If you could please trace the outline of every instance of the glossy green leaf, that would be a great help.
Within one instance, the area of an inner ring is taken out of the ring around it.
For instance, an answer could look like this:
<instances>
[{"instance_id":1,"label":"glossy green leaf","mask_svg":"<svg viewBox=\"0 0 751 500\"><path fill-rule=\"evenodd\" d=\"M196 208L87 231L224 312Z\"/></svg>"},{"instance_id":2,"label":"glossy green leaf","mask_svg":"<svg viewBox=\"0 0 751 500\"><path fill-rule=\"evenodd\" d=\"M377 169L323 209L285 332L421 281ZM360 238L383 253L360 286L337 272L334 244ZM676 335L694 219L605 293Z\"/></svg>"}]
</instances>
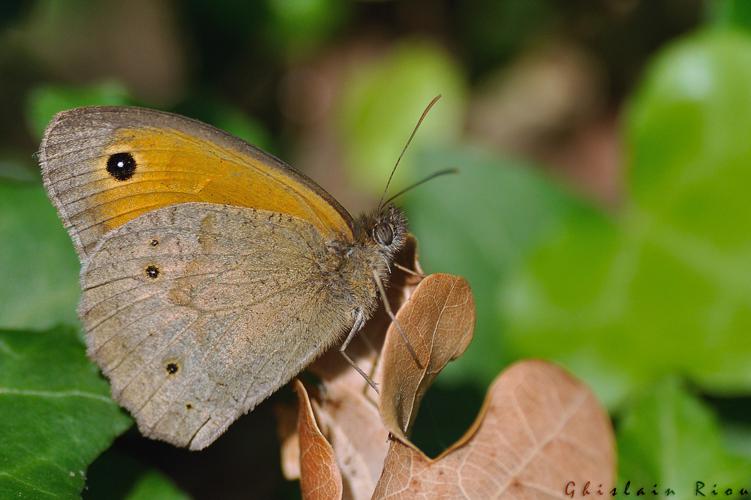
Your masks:
<instances>
[{"instance_id":1,"label":"glossy green leaf","mask_svg":"<svg viewBox=\"0 0 751 500\"><path fill-rule=\"evenodd\" d=\"M72 328L57 328L44 332L22 331L0 331L0 434L2 441L0 448L0 498L77 498L84 485L86 468L115 438L129 426L131 421L110 398L108 385L85 355L85 348Z\"/></svg>"},{"instance_id":2,"label":"glossy green leaf","mask_svg":"<svg viewBox=\"0 0 751 500\"><path fill-rule=\"evenodd\" d=\"M503 292L500 299L509 330L510 345L517 356L539 356L559 360L592 385L603 400L613 406L631 391L668 372L686 373L709 390L724 392L751 390L751 343L747 342L751 323L751 210L746 187L751 181L751 143L746 137L751 125L751 37L715 31L694 36L665 51L656 61L631 106L626 125L629 162L629 199L615 218L595 209L569 215L558 234L545 243Z\"/></svg>"},{"instance_id":3,"label":"glossy green leaf","mask_svg":"<svg viewBox=\"0 0 751 500\"><path fill-rule=\"evenodd\" d=\"M621 489L628 480L632 483L632 496L642 485L649 492L655 483L662 493L669 487L676 492L675 498L694 498L698 480L706 485L700 490L709 498L715 485L722 494L728 488L732 488L736 494L741 487L750 488L748 483L751 461L728 451L723 440L720 423L708 407L688 392L674 379L667 379L656 384L634 401L620 422L617 433L619 452Z\"/></svg>"},{"instance_id":4,"label":"glossy green leaf","mask_svg":"<svg viewBox=\"0 0 751 500\"><path fill-rule=\"evenodd\" d=\"M76 306L79 294L78 276L80 267L71 242L42 186L35 183L0 182L0 248L0 328L45 328L61 322L77 325Z\"/></svg>"},{"instance_id":5,"label":"glossy green leaf","mask_svg":"<svg viewBox=\"0 0 751 500\"><path fill-rule=\"evenodd\" d=\"M396 178L404 183L414 179L413 166L414 153L424 146L444 145L455 141L464 125L465 84L458 65L441 49L427 42L409 41L397 46L388 56L368 63L359 69L347 84L342 97L339 133L346 150L346 163L353 180L364 189L378 194L384 187L390 172L423 110L434 97L441 94L442 98L423 123L412 145L412 149L403 159ZM455 166L442 162L436 169Z\"/></svg>"},{"instance_id":6,"label":"glossy green leaf","mask_svg":"<svg viewBox=\"0 0 751 500\"><path fill-rule=\"evenodd\" d=\"M442 380L462 378L478 382L484 388L510 358L503 338L503 324L497 313L496 295L498 287L521 262L530 250L559 223L561 213L576 205L566 194L542 177L532 166L516 161L497 157L476 148L451 149L434 149L416 157L418 176L426 175L447 164L457 166L460 173L438 178L418 187L405 196L405 204L412 232L417 236L421 263L427 272L444 272L462 275L470 281L477 306L478 317L473 341L463 356L450 364L442 374Z\"/></svg>"}]
</instances>

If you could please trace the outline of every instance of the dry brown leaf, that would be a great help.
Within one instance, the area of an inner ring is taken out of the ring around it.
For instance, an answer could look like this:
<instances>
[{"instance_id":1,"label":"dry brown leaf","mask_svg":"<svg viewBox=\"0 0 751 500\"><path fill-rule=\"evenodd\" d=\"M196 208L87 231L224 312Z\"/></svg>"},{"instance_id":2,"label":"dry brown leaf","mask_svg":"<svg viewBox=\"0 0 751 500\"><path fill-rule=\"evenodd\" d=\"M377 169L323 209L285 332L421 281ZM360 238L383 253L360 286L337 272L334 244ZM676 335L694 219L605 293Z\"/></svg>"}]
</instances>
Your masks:
<instances>
[{"instance_id":1,"label":"dry brown leaf","mask_svg":"<svg viewBox=\"0 0 751 500\"><path fill-rule=\"evenodd\" d=\"M523 361L511 366L498 377L489 390L485 403L477 419L465 436L434 460L397 439L392 441L384 466L383 474L373 495L373 499L486 499L490 498L515 499L565 498L564 487L568 481L608 485L613 484L615 468L615 449L613 432L608 416L587 387L556 366L542 361Z\"/></svg>"},{"instance_id":2,"label":"dry brown leaf","mask_svg":"<svg viewBox=\"0 0 751 500\"><path fill-rule=\"evenodd\" d=\"M300 478L300 451L299 436L297 432L298 416L299 409L292 405L279 403L274 406L273 410L275 414L277 427L277 434L280 444L281 469L284 477L289 480L296 480Z\"/></svg>"},{"instance_id":3,"label":"dry brown leaf","mask_svg":"<svg viewBox=\"0 0 751 500\"><path fill-rule=\"evenodd\" d=\"M397 320L415 351L422 366L418 366L410 354L394 323L390 326L383 346L381 366L384 373L389 374L382 379L380 402L380 414L386 428L394 435L406 441L421 400L430 385L447 363L461 355L465 351L471 340L475 323L475 305L469 284L461 277L444 274L434 274L425 278L397 314Z\"/></svg>"},{"instance_id":4,"label":"dry brown leaf","mask_svg":"<svg viewBox=\"0 0 751 500\"><path fill-rule=\"evenodd\" d=\"M341 475L336 462L333 449L321 432L316 422L310 400L304 386L299 380L295 380L293 384L299 400L298 425L300 468L300 481L303 498L307 500L329 500L342 498L343 488Z\"/></svg>"},{"instance_id":5,"label":"dry brown leaf","mask_svg":"<svg viewBox=\"0 0 751 500\"><path fill-rule=\"evenodd\" d=\"M334 449L335 457L343 479L346 499L358 500L370 498L382 471L383 464L389 445L387 432L380 421L376 406L361 393L353 392L343 385L339 385L335 390L336 404L332 401L321 404L314 403L316 415L326 436Z\"/></svg>"}]
</instances>

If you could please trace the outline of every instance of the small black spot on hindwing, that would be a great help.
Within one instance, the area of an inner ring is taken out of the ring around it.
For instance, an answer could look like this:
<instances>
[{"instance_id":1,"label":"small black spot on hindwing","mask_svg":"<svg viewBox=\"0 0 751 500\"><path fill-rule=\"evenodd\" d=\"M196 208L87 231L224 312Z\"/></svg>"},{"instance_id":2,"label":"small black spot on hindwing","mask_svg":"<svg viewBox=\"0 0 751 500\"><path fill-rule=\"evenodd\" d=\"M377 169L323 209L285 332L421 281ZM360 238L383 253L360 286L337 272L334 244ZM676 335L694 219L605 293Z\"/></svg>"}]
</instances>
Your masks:
<instances>
[{"instance_id":1,"label":"small black spot on hindwing","mask_svg":"<svg viewBox=\"0 0 751 500\"><path fill-rule=\"evenodd\" d=\"M108 159L106 169L109 174L118 181L124 181L129 179L134 175L137 165L134 157L129 152L121 152L111 155Z\"/></svg>"},{"instance_id":2,"label":"small black spot on hindwing","mask_svg":"<svg viewBox=\"0 0 751 500\"><path fill-rule=\"evenodd\" d=\"M159 242L157 239L152 239L150 243L151 246L154 247L158 246Z\"/></svg>"},{"instance_id":3,"label":"small black spot on hindwing","mask_svg":"<svg viewBox=\"0 0 751 500\"><path fill-rule=\"evenodd\" d=\"M147 276L152 279L156 279L159 276L160 272L158 267L154 265L150 265L146 267L145 271Z\"/></svg>"},{"instance_id":4,"label":"small black spot on hindwing","mask_svg":"<svg viewBox=\"0 0 751 500\"><path fill-rule=\"evenodd\" d=\"M179 370L179 367L177 363L173 362L170 362L166 364L165 368L168 374L168 375L172 375L176 374Z\"/></svg>"}]
</instances>

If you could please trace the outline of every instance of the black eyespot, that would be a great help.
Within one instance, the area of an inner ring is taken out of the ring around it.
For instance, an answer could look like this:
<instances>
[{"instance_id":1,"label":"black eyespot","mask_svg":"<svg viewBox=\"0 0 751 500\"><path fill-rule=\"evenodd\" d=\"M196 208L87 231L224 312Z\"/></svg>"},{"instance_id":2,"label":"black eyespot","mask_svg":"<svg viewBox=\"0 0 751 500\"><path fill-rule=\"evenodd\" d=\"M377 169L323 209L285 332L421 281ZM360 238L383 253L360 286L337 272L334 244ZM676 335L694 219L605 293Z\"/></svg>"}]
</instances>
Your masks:
<instances>
[{"instance_id":1,"label":"black eyespot","mask_svg":"<svg viewBox=\"0 0 751 500\"><path fill-rule=\"evenodd\" d=\"M188 403L185 405L187 410L189 410L193 409L193 408L192 404Z\"/></svg>"},{"instance_id":2,"label":"black eyespot","mask_svg":"<svg viewBox=\"0 0 751 500\"><path fill-rule=\"evenodd\" d=\"M136 168L136 162L134 158L130 153L124 152L116 153L110 156L107 162L106 170L115 180L124 181L129 179L134 175Z\"/></svg>"},{"instance_id":3,"label":"black eyespot","mask_svg":"<svg viewBox=\"0 0 751 500\"><path fill-rule=\"evenodd\" d=\"M169 375L173 375L178 372L179 368L179 367L176 363L172 362L171 362L166 365L166 370Z\"/></svg>"},{"instance_id":4,"label":"black eyespot","mask_svg":"<svg viewBox=\"0 0 751 500\"><path fill-rule=\"evenodd\" d=\"M160 272L157 266L153 265L148 265L145 270L146 274L149 278L155 279L159 276Z\"/></svg>"},{"instance_id":5,"label":"black eyespot","mask_svg":"<svg viewBox=\"0 0 751 500\"><path fill-rule=\"evenodd\" d=\"M157 239L152 239L150 243L151 246L154 247L158 246L159 242Z\"/></svg>"},{"instance_id":6,"label":"black eyespot","mask_svg":"<svg viewBox=\"0 0 751 500\"><path fill-rule=\"evenodd\" d=\"M390 223L382 222L377 224L374 228L373 232L373 236L376 242L381 245L385 246L389 246L393 241L394 234L393 233L393 228Z\"/></svg>"}]
</instances>

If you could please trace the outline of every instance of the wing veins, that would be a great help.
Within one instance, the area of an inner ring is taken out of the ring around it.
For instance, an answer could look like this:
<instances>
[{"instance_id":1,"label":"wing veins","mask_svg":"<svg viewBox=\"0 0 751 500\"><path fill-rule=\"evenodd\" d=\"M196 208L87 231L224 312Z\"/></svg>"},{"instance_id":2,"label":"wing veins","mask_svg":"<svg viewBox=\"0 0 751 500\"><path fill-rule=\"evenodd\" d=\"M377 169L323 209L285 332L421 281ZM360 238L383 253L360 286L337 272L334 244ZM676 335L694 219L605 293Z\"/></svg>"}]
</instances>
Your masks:
<instances>
[{"instance_id":1,"label":"wing veins","mask_svg":"<svg viewBox=\"0 0 751 500\"><path fill-rule=\"evenodd\" d=\"M198 366L203 366L210 355L213 355L219 345L221 345L224 338L228 331L236 325L245 316L239 315L232 322L222 329L220 336L204 354ZM288 291L313 281L313 279L308 279L272 293L271 293L255 302L245 305L249 307L260 304L282 292ZM166 416L170 412L167 408L153 425L150 429L156 428ZM182 400L189 388L186 384L181 391L179 396L172 400L177 401ZM162 386L161 384L158 390L161 390ZM150 397L155 397L153 393Z\"/></svg>"}]
</instances>

